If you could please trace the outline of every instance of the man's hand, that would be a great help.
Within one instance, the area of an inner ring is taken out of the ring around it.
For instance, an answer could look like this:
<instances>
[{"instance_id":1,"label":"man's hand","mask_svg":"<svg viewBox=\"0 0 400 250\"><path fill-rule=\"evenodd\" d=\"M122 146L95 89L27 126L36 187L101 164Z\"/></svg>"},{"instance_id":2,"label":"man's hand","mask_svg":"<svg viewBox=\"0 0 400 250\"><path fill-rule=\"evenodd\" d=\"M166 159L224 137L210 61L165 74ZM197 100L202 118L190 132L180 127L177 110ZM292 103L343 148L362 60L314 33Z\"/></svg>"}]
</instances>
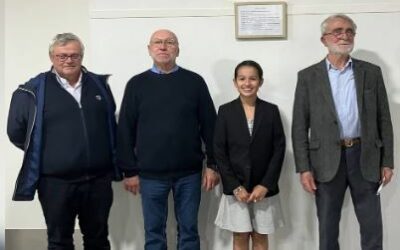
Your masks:
<instances>
[{"instance_id":1,"label":"man's hand","mask_svg":"<svg viewBox=\"0 0 400 250\"><path fill-rule=\"evenodd\" d=\"M203 174L202 186L204 190L209 191L213 189L219 182L219 174L211 168L205 167Z\"/></svg>"},{"instance_id":2,"label":"man's hand","mask_svg":"<svg viewBox=\"0 0 400 250\"><path fill-rule=\"evenodd\" d=\"M305 172L302 172L300 175L300 180L304 190L305 190L310 193L315 194L316 189L317 189L313 175L310 170Z\"/></svg>"},{"instance_id":3,"label":"man's hand","mask_svg":"<svg viewBox=\"0 0 400 250\"><path fill-rule=\"evenodd\" d=\"M125 190L126 190L134 194L135 195L139 193L140 193L140 184L139 177L137 174L136 176L124 178L123 182Z\"/></svg>"},{"instance_id":4,"label":"man's hand","mask_svg":"<svg viewBox=\"0 0 400 250\"><path fill-rule=\"evenodd\" d=\"M261 185L258 185L254 187L252 192L249 197L248 196L247 202L256 202L262 200L265 196L267 194L268 190L267 188Z\"/></svg>"},{"instance_id":5,"label":"man's hand","mask_svg":"<svg viewBox=\"0 0 400 250\"><path fill-rule=\"evenodd\" d=\"M382 167L381 170L381 183L382 181L384 185L388 184L390 182L393 175L393 170L391 168L387 167Z\"/></svg>"}]
</instances>

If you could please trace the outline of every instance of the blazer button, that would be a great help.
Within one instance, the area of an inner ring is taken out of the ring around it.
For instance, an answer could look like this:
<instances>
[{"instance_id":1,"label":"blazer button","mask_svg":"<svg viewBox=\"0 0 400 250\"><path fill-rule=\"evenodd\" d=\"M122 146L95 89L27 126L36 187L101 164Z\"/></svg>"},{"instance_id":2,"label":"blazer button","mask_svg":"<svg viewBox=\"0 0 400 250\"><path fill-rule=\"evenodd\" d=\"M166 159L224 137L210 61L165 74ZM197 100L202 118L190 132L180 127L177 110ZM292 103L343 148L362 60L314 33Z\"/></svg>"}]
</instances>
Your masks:
<instances>
[{"instance_id":1,"label":"blazer button","mask_svg":"<svg viewBox=\"0 0 400 250\"><path fill-rule=\"evenodd\" d=\"M339 123L335 120L334 119L334 124L337 125Z\"/></svg>"}]
</instances>

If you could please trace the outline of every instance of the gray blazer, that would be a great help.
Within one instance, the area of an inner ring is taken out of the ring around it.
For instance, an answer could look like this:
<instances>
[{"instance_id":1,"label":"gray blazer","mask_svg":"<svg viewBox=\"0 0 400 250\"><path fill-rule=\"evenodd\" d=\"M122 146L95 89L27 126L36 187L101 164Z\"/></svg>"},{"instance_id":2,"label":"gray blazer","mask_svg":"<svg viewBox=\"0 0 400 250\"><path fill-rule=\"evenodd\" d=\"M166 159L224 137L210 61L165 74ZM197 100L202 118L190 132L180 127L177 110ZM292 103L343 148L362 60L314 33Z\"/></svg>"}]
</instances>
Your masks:
<instances>
[{"instance_id":1,"label":"gray blazer","mask_svg":"<svg viewBox=\"0 0 400 250\"><path fill-rule=\"evenodd\" d=\"M329 182L335 175L339 166L341 154L340 136L338 120L330 85L325 59L299 72L293 111L292 138L296 168L296 172L312 171L317 181L322 182ZM353 58L355 83L356 83L357 99L361 128L361 148L360 165L363 176L367 181L378 182L380 178L380 167L393 167L393 131L386 92L381 71L379 67L370 63Z\"/></svg>"}]
</instances>

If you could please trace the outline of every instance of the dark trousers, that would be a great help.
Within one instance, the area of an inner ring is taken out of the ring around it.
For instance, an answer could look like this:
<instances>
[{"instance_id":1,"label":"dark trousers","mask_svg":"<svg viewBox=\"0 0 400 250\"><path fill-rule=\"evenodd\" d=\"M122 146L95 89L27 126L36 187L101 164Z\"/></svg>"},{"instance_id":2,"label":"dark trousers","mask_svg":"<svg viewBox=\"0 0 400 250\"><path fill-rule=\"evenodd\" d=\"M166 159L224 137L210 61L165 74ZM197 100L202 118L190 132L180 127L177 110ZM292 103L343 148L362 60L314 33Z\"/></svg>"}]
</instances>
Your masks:
<instances>
[{"instance_id":1,"label":"dark trousers","mask_svg":"<svg viewBox=\"0 0 400 250\"><path fill-rule=\"evenodd\" d=\"M319 230L320 250L339 250L338 235L339 237L339 224L344 197L347 187L349 187L351 196L354 206L356 216L360 226L361 242L361 246L362 250L382 250L382 225L380 197L375 194L380 183L369 182L363 178L360 167L360 144L342 150L341 160L338 172L332 181L325 183L317 183L316 201L319 224Z\"/></svg>"},{"instance_id":2,"label":"dark trousers","mask_svg":"<svg viewBox=\"0 0 400 250\"><path fill-rule=\"evenodd\" d=\"M76 216L78 217L80 229L83 236L84 250L110 250L110 245L108 238L108 217L112 202L113 196L110 178L99 178L88 181L74 183L56 178L44 177L39 180L38 193L47 226L48 242L48 250L74 250L73 237Z\"/></svg>"}]
</instances>

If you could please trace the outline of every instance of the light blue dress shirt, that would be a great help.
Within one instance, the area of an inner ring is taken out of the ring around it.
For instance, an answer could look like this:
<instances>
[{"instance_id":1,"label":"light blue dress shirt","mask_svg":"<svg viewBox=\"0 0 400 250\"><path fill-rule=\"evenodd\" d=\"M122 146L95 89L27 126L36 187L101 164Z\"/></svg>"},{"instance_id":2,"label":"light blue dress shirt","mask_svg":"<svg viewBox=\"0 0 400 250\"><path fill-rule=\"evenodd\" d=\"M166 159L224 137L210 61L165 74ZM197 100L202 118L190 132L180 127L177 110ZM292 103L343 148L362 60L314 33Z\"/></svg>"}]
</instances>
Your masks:
<instances>
[{"instance_id":1,"label":"light blue dress shirt","mask_svg":"<svg viewBox=\"0 0 400 250\"><path fill-rule=\"evenodd\" d=\"M336 68L326 59L327 68L334 102L337 114L339 121L340 131L340 135L341 139L350 138L360 137L361 131L358 108L356 87L355 83L353 65L352 59L350 58L342 70Z\"/></svg>"},{"instance_id":2,"label":"light blue dress shirt","mask_svg":"<svg viewBox=\"0 0 400 250\"><path fill-rule=\"evenodd\" d=\"M151 69L151 71L157 74L167 74L175 72L180 68L178 67L180 66L176 65L175 66L172 70L171 72L167 73L162 72L154 63Z\"/></svg>"}]
</instances>

